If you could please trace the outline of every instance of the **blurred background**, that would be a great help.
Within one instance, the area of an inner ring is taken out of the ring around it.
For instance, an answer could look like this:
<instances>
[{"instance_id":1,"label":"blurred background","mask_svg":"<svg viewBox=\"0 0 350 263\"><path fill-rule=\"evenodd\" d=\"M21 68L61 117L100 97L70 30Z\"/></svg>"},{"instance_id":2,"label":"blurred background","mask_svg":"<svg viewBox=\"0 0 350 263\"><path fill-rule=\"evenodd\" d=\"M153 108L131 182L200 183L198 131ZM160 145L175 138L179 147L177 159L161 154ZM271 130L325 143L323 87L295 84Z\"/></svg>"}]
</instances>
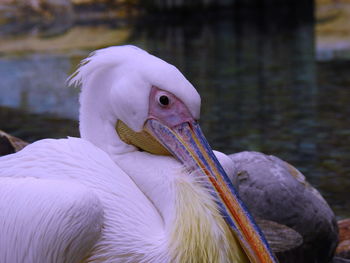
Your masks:
<instances>
[{"instance_id":1,"label":"blurred background","mask_svg":"<svg viewBox=\"0 0 350 263\"><path fill-rule=\"evenodd\" d=\"M0 0L0 129L30 142L43 138L54 137L78 136L78 89L66 86L66 79L76 68L80 60L88 55L93 50L113 45L134 44L177 66L194 85L202 96L202 127L213 148L228 153L250 150L275 155L295 165L324 196L340 219L350 216L350 0L283 0L71 0Z\"/></svg>"}]
</instances>

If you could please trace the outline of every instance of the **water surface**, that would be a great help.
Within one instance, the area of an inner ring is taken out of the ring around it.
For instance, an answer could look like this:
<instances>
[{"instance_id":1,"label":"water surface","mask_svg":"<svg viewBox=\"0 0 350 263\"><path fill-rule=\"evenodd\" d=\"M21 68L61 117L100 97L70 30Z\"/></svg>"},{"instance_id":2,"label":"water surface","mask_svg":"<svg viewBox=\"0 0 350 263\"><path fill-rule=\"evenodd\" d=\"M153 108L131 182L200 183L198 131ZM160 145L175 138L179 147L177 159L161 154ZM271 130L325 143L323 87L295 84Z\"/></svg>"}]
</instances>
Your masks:
<instances>
[{"instance_id":1,"label":"water surface","mask_svg":"<svg viewBox=\"0 0 350 263\"><path fill-rule=\"evenodd\" d=\"M0 42L0 106L1 128L30 141L48 137L78 136L78 89L65 87L65 80L75 69L79 61L95 49L110 45L135 44L177 66L198 90L202 97L202 107L201 124L207 137L214 148L229 154L245 150L258 151L275 155L295 165L324 196L330 204L339 218L350 217L350 120L350 76L348 72L350 61L345 58L317 59L313 21L298 18L288 12L272 17L270 13L263 15L245 10L244 12L207 18L153 21L146 20L126 25L106 23L90 25L78 25L53 35L34 32L3 36Z\"/></svg>"}]
</instances>

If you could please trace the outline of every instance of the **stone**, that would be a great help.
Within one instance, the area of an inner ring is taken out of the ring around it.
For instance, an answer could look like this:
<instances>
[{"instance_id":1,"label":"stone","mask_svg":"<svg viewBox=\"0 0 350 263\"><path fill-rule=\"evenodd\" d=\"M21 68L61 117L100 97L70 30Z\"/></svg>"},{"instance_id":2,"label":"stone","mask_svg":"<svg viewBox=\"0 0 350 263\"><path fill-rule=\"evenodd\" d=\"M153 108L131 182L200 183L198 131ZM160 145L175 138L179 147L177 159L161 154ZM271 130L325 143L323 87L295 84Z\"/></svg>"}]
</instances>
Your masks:
<instances>
[{"instance_id":1,"label":"stone","mask_svg":"<svg viewBox=\"0 0 350 263\"><path fill-rule=\"evenodd\" d=\"M312 263L329 262L332 260L338 240L338 230L335 215L318 191L309 184L301 173L296 168L284 161L274 156L270 156L256 152L243 152L229 155L234 163L235 172L238 178L238 191L241 198L248 207L253 216L278 223L289 227L301 234L303 241L300 247L282 254L276 254L281 263L296 262L301 263L305 262Z\"/></svg>"},{"instance_id":2,"label":"stone","mask_svg":"<svg viewBox=\"0 0 350 263\"><path fill-rule=\"evenodd\" d=\"M350 219L348 218L349 219L345 219L338 221L339 233L339 244L336 250L336 254L339 258L340 257L347 259L350 259Z\"/></svg>"},{"instance_id":3,"label":"stone","mask_svg":"<svg viewBox=\"0 0 350 263\"><path fill-rule=\"evenodd\" d=\"M0 156L1 156L17 152L18 151L25 147L28 143L16 137L12 136L1 130L0 131Z\"/></svg>"},{"instance_id":4,"label":"stone","mask_svg":"<svg viewBox=\"0 0 350 263\"><path fill-rule=\"evenodd\" d=\"M287 251L293 250L301 245L303 241L302 237L299 233L292 229L284 225L279 224L275 222L270 221L257 218L255 220L258 225L262 231L271 248L273 252L278 254L283 253Z\"/></svg>"}]
</instances>

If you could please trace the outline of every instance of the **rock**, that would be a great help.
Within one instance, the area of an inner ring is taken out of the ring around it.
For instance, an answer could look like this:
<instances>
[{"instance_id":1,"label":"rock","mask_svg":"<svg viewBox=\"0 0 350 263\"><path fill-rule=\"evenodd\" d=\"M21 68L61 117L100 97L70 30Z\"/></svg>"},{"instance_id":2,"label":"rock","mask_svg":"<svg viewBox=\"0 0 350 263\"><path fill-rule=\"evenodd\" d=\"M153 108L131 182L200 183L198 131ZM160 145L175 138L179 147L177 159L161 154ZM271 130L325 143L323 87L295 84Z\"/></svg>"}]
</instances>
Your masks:
<instances>
[{"instance_id":1,"label":"rock","mask_svg":"<svg viewBox=\"0 0 350 263\"><path fill-rule=\"evenodd\" d=\"M6 19L5 23L15 23L19 24L24 23L28 23L49 24L55 22L55 20L63 21L71 19L73 12L73 6L70 0L0 0L0 16Z\"/></svg>"},{"instance_id":2,"label":"rock","mask_svg":"<svg viewBox=\"0 0 350 263\"><path fill-rule=\"evenodd\" d=\"M286 226L270 221L257 218L255 220L259 226L268 242L273 252L278 253L289 251L294 249L298 247L302 244L303 240L302 236L294 230Z\"/></svg>"},{"instance_id":3,"label":"rock","mask_svg":"<svg viewBox=\"0 0 350 263\"><path fill-rule=\"evenodd\" d=\"M291 165L274 156L270 156L256 152L243 152L230 155L234 163L236 173L238 176L238 190L241 198L249 208L253 216L272 221L289 227L300 233L303 238L303 243L300 247L285 253L276 253L279 260L284 263L293 262L301 263L306 262L310 263L315 262L330 262L333 256L338 240L338 229L334 214L326 202L315 188L310 185L299 171Z\"/></svg>"},{"instance_id":4,"label":"rock","mask_svg":"<svg viewBox=\"0 0 350 263\"><path fill-rule=\"evenodd\" d=\"M333 263L350 263L350 260L348 259L338 257L334 257L332 261L330 262Z\"/></svg>"},{"instance_id":5,"label":"rock","mask_svg":"<svg viewBox=\"0 0 350 263\"><path fill-rule=\"evenodd\" d=\"M44 9L55 9L58 11L68 11L70 10L72 6L72 2L69 0L0 0L0 5L12 6L18 8L28 8L34 11L40 12Z\"/></svg>"},{"instance_id":6,"label":"rock","mask_svg":"<svg viewBox=\"0 0 350 263\"><path fill-rule=\"evenodd\" d=\"M350 240L343 240L345 241L341 241L338 246L336 251L336 255L343 258L350 259Z\"/></svg>"},{"instance_id":7,"label":"rock","mask_svg":"<svg viewBox=\"0 0 350 263\"><path fill-rule=\"evenodd\" d=\"M347 259L350 259L350 220L349 218L347 219L341 220L338 222L339 232L339 242L338 246L336 250L336 255L339 257Z\"/></svg>"},{"instance_id":8,"label":"rock","mask_svg":"<svg viewBox=\"0 0 350 263\"><path fill-rule=\"evenodd\" d=\"M14 147L13 147L7 137L3 136L1 136L0 139L0 156L1 156L9 154L14 153L15 151Z\"/></svg>"},{"instance_id":9,"label":"rock","mask_svg":"<svg viewBox=\"0 0 350 263\"><path fill-rule=\"evenodd\" d=\"M24 148L28 143L16 137L12 136L1 130L0 131L0 156L6 155L9 154L14 153Z\"/></svg>"}]
</instances>

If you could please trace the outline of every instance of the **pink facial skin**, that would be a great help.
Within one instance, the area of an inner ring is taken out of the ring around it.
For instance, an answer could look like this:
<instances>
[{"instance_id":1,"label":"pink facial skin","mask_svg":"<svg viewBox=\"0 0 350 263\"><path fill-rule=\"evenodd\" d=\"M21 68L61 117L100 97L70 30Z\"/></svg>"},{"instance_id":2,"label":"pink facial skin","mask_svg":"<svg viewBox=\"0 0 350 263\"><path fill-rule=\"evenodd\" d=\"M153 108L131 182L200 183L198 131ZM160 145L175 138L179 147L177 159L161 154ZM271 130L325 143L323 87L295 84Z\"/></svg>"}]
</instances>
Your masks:
<instances>
[{"instance_id":1,"label":"pink facial skin","mask_svg":"<svg viewBox=\"0 0 350 263\"><path fill-rule=\"evenodd\" d=\"M160 89L154 86L152 86L150 95L149 100L149 114L148 119L155 119L166 125L171 128L172 128L180 124L185 122L192 123L195 121L191 114L187 108L182 101L172 94L166 91ZM161 97L166 95L167 99L165 97L161 98Z\"/></svg>"}]
</instances>

